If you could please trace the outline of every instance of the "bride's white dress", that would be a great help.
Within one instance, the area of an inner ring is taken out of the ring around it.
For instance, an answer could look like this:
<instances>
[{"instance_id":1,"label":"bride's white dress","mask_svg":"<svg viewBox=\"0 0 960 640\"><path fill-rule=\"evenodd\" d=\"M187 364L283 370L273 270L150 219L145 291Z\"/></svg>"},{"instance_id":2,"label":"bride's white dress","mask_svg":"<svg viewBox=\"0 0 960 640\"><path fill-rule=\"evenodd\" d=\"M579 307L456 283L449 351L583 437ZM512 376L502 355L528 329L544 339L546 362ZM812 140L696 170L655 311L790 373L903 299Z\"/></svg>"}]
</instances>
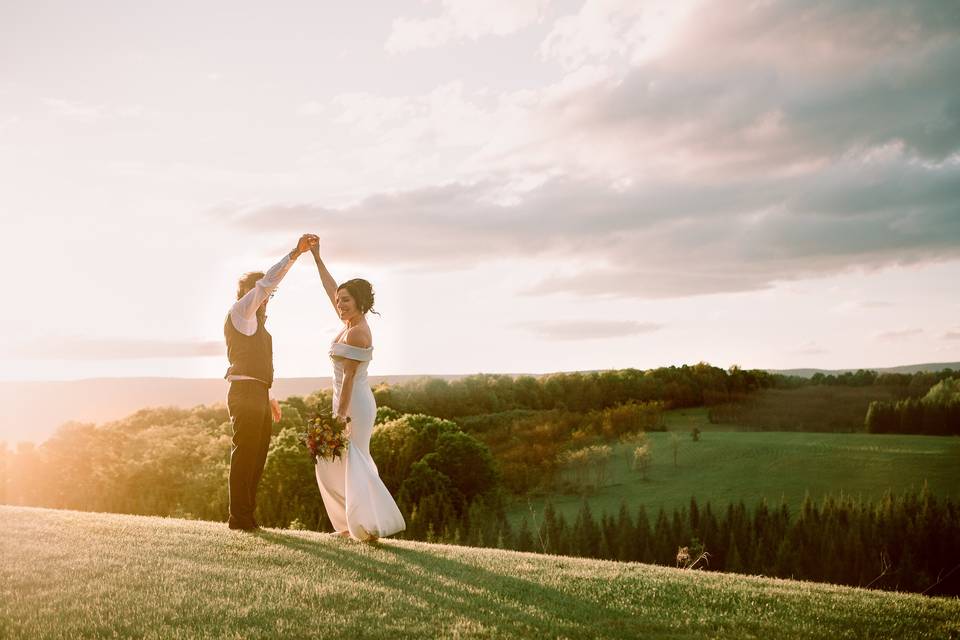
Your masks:
<instances>
[{"instance_id":1,"label":"bride's white dress","mask_svg":"<svg viewBox=\"0 0 960 640\"><path fill-rule=\"evenodd\" d=\"M372 348L361 348L333 341L329 352L334 368L333 401L334 413L339 408L344 372L344 358L358 361L348 413L350 419L351 439L345 455L332 461L319 458L315 468L318 485L329 519L337 532L349 531L351 537L361 540L387 536L405 530L405 522L393 498L379 477L378 470L369 452L369 446L376 415L376 403L367 379L367 369L372 356Z\"/></svg>"}]
</instances>

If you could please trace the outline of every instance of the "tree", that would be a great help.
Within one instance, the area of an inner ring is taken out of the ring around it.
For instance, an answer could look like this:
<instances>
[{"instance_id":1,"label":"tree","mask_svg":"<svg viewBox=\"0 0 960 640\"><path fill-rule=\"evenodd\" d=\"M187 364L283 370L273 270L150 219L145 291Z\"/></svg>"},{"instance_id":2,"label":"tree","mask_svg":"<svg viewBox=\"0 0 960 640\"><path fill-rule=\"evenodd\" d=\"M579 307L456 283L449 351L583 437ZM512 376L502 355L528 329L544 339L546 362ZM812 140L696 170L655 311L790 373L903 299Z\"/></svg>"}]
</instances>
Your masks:
<instances>
[{"instance_id":1,"label":"tree","mask_svg":"<svg viewBox=\"0 0 960 640\"><path fill-rule=\"evenodd\" d=\"M376 426L370 442L370 452L377 465L380 476L387 488L395 495L403 481L410 473L412 465L436 450L437 440L441 433L459 431L459 427L453 422L422 414L412 415L408 414L396 419Z\"/></svg>"},{"instance_id":2,"label":"tree","mask_svg":"<svg viewBox=\"0 0 960 640\"><path fill-rule=\"evenodd\" d=\"M429 496L441 496L454 507L457 512L461 511L466 502L462 493L460 493L447 475L436 469L426 460L420 460L413 464L409 474L403 483L398 494L398 502L413 507L417 505L425 498Z\"/></svg>"},{"instance_id":3,"label":"tree","mask_svg":"<svg viewBox=\"0 0 960 640\"><path fill-rule=\"evenodd\" d=\"M313 530L329 530L330 526L319 492L315 475L315 466L306 449L299 441L300 429L286 428L271 443L260 484L257 510L259 522L265 526L286 528L296 520L300 526Z\"/></svg>"},{"instance_id":4,"label":"tree","mask_svg":"<svg viewBox=\"0 0 960 640\"><path fill-rule=\"evenodd\" d=\"M424 456L423 460L436 470L446 475L469 503L479 495L489 492L496 486L497 476L492 456L488 448L475 438L461 431L446 431L437 436L435 452Z\"/></svg>"},{"instance_id":5,"label":"tree","mask_svg":"<svg viewBox=\"0 0 960 640\"><path fill-rule=\"evenodd\" d=\"M582 557L599 557L601 532L593 517L588 502L584 499L574 524L573 531L573 552Z\"/></svg>"},{"instance_id":6,"label":"tree","mask_svg":"<svg viewBox=\"0 0 960 640\"><path fill-rule=\"evenodd\" d=\"M634 470L639 471L643 480L647 480L647 476L651 463L652 456L651 453L651 448L648 442L634 448L632 467Z\"/></svg>"},{"instance_id":7,"label":"tree","mask_svg":"<svg viewBox=\"0 0 960 640\"><path fill-rule=\"evenodd\" d=\"M521 522L520 528L517 533L514 542L513 549L520 551L530 551L534 550L534 543L527 518L525 516Z\"/></svg>"}]
</instances>

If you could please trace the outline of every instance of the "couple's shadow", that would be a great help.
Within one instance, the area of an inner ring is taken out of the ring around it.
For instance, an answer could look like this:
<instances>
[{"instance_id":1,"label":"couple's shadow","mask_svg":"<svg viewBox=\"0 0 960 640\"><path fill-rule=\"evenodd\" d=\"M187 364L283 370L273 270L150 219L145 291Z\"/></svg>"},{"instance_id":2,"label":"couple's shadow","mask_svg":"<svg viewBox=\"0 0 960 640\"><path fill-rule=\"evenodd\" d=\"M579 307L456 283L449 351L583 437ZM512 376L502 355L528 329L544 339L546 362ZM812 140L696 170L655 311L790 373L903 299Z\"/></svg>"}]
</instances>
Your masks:
<instances>
[{"instance_id":1,"label":"couple's shadow","mask_svg":"<svg viewBox=\"0 0 960 640\"><path fill-rule=\"evenodd\" d=\"M394 544L390 541L365 545L349 540L330 538L331 544L294 535L262 530L256 534L259 538L311 556L373 582L379 590L386 589L401 595L429 619L454 621L465 618L479 627L493 627L497 632L516 637L585 637L634 635L639 629L630 629L631 615L628 611L612 609L598 602L581 599L541 583L526 580L405 546ZM516 563L522 562L522 556L517 554Z\"/></svg>"}]
</instances>

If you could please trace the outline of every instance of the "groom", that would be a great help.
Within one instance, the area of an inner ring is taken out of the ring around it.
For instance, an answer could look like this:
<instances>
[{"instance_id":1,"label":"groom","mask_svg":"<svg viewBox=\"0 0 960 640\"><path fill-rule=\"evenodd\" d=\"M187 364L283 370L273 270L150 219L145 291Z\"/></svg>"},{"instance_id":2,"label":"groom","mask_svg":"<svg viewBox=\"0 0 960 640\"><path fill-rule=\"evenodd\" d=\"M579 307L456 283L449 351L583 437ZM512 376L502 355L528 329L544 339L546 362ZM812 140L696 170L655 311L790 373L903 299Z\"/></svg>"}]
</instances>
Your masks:
<instances>
[{"instance_id":1,"label":"groom","mask_svg":"<svg viewBox=\"0 0 960 640\"><path fill-rule=\"evenodd\" d=\"M238 283L237 298L225 321L224 332L230 365L225 376L230 383L227 404L233 430L229 484L229 529L252 530L258 528L254 515L257 487L264 468L273 424L281 419L279 403L268 395L274 379L272 338L265 328L267 302L296 259L318 241L317 235L303 234L296 247L267 272L252 272L243 275Z\"/></svg>"}]
</instances>

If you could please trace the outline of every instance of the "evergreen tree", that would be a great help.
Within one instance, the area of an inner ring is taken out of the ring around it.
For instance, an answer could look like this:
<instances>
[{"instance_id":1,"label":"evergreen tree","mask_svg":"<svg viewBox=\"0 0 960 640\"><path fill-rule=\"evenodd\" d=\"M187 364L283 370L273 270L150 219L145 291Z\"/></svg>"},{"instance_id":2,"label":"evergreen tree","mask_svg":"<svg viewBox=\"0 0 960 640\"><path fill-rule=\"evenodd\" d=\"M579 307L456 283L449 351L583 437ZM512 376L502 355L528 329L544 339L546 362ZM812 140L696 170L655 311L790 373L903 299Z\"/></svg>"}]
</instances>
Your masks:
<instances>
[{"instance_id":1,"label":"evergreen tree","mask_svg":"<svg viewBox=\"0 0 960 640\"><path fill-rule=\"evenodd\" d=\"M561 547L560 540L562 534L559 520L552 503L548 501L545 506L543 515L544 519L542 527L542 536L541 543L543 553L552 554L558 554Z\"/></svg>"},{"instance_id":2,"label":"evergreen tree","mask_svg":"<svg viewBox=\"0 0 960 640\"><path fill-rule=\"evenodd\" d=\"M625 501L621 501L616 523L614 526L615 534L614 547L613 552L616 559L622 561L639 560L639 556L632 553L633 542L637 534L632 521Z\"/></svg>"},{"instance_id":3,"label":"evergreen tree","mask_svg":"<svg viewBox=\"0 0 960 640\"><path fill-rule=\"evenodd\" d=\"M524 552L534 550L534 543L528 520L525 515L521 522L521 524L513 543L513 549Z\"/></svg>"},{"instance_id":4,"label":"evergreen tree","mask_svg":"<svg viewBox=\"0 0 960 640\"><path fill-rule=\"evenodd\" d=\"M571 551L576 555L583 557L599 557L600 535L600 530L593 518L588 502L584 500L574 523L573 530L572 546Z\"/></svg>"},{"instance_id":5,"label":"evergreen tree","mask_svg":"<svg viewBox=\"0 0 960 640\"><path fill-rule=\"evenodd\" d=\"M653 561L657 564L671 566L674 564L676 551L678 546L677 541L672 539L670 522L662 506L658 511L657 517L653 532L653 538L651 542L651 546L653 554Z\"/></svg>"},{"instance_id":6,"label":"evergreen tree","mask_svg":"<svg viewBox=\"0 0 960 640\"><path fill-rule=\"evenodd\" d=\"M644 505L640 505L638 509L633 541L631 548L631 559L645 563L651 564L656 562L652 543L652 534L650 522Z\"/></svg>"},{"instance_id":7,"label":"evergreen tree","mask_svg":"<svg viewBox=\"0 0 960 640\"><path fill-rule=\"evenodd\" d=\"M735 536L731 535L729 542L727 546L724 569L723 570L727 572L735 573L743 571L743 564L736 541Z\"/></svg>"}]
</instances>

